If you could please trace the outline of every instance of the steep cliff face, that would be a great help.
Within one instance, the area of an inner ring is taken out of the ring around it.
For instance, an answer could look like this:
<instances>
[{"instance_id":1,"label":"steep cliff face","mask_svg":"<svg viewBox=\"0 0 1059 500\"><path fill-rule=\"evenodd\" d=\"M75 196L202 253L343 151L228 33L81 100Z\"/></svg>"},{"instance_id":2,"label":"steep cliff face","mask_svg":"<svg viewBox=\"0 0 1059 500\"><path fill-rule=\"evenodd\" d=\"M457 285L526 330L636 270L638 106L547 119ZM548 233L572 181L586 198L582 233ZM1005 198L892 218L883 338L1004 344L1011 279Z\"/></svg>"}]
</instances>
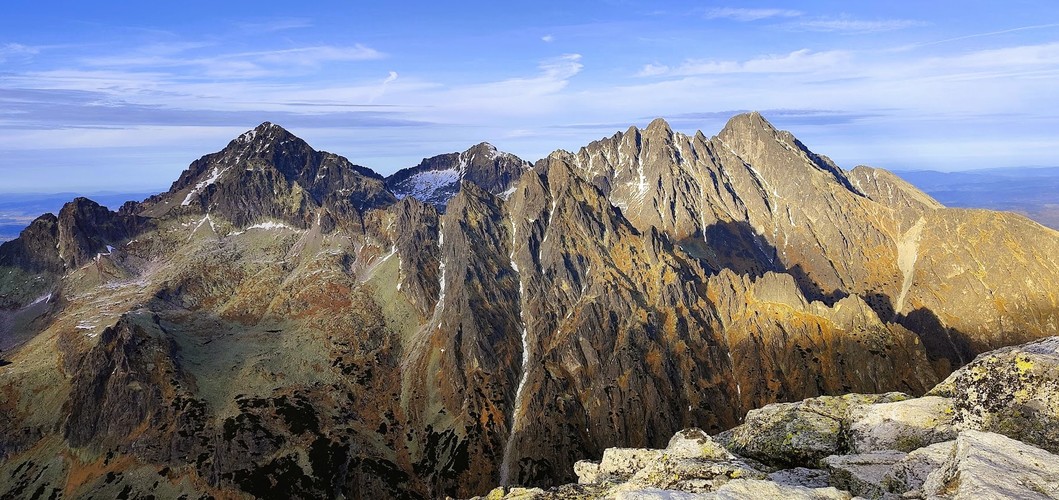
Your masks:
<instances>
[{"instance_id":1,"label":"steep cliff face","mask_svg":"<svg viewBox=\"0 0 1059 500\"><path fill-rule=\"evenodd\" d=\"M924 392L957 367L989 347L1059 333L1059 235L1019 217L995 212L949 210L884 171L862 167L847 173L755 114L736 116L717 137L682 135L660 120L591 144L576 153L558 151L532 166L483 144L459 154L434 157L403 179L456 166L458 183L436 192L391 194L382 178L331 153L318 152L276 125L263 124L192 164L167 192L113 213L87 200L75 200L57 217L40 217L20 238L0 246L0 344L6 364L0 370L0 491L60 490L67 495L251 495L429 497L481 494L494 485L549 484L573 479L574 462L616 446L661 446L679 429L696 426L713 434L740 424L747 411L774 402L850 392Z\"/></svg>"}]
</instances>

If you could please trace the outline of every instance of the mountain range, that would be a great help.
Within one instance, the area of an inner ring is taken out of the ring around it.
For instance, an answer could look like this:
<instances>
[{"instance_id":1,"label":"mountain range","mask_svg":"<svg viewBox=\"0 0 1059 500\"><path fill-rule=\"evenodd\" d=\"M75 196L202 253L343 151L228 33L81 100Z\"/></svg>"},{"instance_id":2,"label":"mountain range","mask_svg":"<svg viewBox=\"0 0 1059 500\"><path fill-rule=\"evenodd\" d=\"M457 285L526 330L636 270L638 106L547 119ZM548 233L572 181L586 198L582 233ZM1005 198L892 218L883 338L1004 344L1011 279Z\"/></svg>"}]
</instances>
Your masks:
<instances>
[{"instance_id":1,"label":"mountain range","mask_svg":"<svg viewBox=\"0 0 1059 500\"><path fill-rule=\"evenodd\" d=\"M862 166L846 171L755 113L734 116L716 136L680 134L660 119L531 164L484 143L462 152L437 156L385 178L338 155L317 151L279 126L266 122L191 164L167 191L112 211L82 197L36 219L16 239L0 245L0 471L0 492L74 496L440 497L481 495L499 484L540 486L572 481L574 463L614 447L662 447L677 430L694 426L714 434L740 425L748 411L772 403L834 394L900 391L919 396L981 352L1059 334L1059 233L1014 213L948 208L887 170Z\"/></svg>"}]
</instances>

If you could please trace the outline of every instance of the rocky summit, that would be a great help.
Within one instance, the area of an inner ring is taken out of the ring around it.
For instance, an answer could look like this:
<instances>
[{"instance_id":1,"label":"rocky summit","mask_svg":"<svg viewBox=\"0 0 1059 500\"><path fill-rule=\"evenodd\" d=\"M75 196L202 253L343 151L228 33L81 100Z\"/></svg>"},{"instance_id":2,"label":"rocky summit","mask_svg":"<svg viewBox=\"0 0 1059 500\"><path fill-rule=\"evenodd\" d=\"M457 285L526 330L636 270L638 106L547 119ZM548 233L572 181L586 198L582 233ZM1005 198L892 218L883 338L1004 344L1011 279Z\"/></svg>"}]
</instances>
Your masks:
<instances>
[{"instance_id":1,"label":"rocky summit","mask_svg":"<svg viewBox=\"0 0 1059 500\"><path fill-rule=\"evenodd\" d=\"M633 481L630 492L661 488L726 496L871 494L888 473L949 496L986 466L982 450L1034 447L1010 463L1057 451L1050 412L1050 341L1002 350L1059 334L1059 233L1011 213L947 208L883 169L843 169L755 113L736 116L716 136L683 135L660 120L530 164L487 144L431 158L387 178L333 153L317 151L276 124L265 123L189 165L168 191L112 212L87 199L72 200L56 215L44 214L0 250L0 488L7 496L432 498L483 495L498 487L555 487L580 477L591 485ZM610 450L664 448L676 432L692 428L663 452ZM1048 470L1031 480L1048 489ZM938 462L946 475L924 474ZM981 385L999 375L1008 382Z\"/></svg>"},{"instance_id":2,"label":"rocky summit","mask_svg":"<svg viewBox=\"0 0 1059 500\"><path fill-rule=\"evenodd\" d=\"M1059 498L1059 439L1044 430L1059 427L1059 405L1055 404L1059 388L1059 336L980 355L930 392L947 395L915 398L899 393L813 397L796 403L777 403L749 412L745 424L713 436L695 427L675 433L664 449L609 448L598 461L578 461L574 467L579 482L551 488L498 488L487 494L489 499L578 499L601 498L634 499L801 499L902 498L961 499L1004 498ZM966 413L966 402L987 393L998 394L995 403L974 405L973 416ZM1031 418L1036 425L996 424L1012 418Z\"/></svg>"}]
</instances>

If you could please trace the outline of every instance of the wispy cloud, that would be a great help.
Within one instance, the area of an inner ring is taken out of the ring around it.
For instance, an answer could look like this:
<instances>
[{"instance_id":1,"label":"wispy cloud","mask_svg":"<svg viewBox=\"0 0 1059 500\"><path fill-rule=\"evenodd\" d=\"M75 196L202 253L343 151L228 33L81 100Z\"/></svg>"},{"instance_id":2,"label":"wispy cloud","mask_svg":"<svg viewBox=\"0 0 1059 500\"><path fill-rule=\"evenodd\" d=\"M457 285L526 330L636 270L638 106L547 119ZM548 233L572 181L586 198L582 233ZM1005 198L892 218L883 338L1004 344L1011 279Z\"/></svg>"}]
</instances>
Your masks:
<instances>
[{"instance_id":1,"label":"wispy cloud","mask_svg":"<svg viewBox=\"0 0 1059 500\"><path fill-rule=\"evenodd\" d=\"M797 17L804 14L796 10L773 8L736 8L726 7L724 8L716 8L708 10L705 14L705 19L729 19L742 22L748 22L777 17L784 18Z\"/></svg>"},{"instance_id":2,"label":"wispy cloud","mask_svg":"<svg viewBox=\"0 0 1059 500\"><path fill-rule=\"evenodd\" d=\"M301 18L284 18L257 22L238 23L238 27L244 32L250 34L272 33L297 29L301 29L313 27L312 20Z\"/></svg>"},{"instance_id":3,"label":"wispy cloud","mask_svg":"<svg viewBox=\"0 0 1059 500\"><path fill-rule=\"evenodd\" d=\"M674 126L686 123L697 124L707 121L727 120L734 115L751 111L758 111L780 126L803 125L834 125L847 124L861 120L885 116L884 112L860 112L826 109L796 109L781 108L777 109L764 109L752 110L744 109L717 111L682 113L665 116ZM645 117L641 119L650 119L650 117Z\"/></svg>"},{"instance_id":4,"label":"wispy cloud","mask_svg":"<svg viewBox=\"0 0 1059 500\"><path fill-rule=\"evenodd\" d=\"M857 19L846 16L841 17L808 19L792 24L793 29L807 31L852 34L861 34L893 31L928 25L923 21L907 19L879 19L873 20Z\"/></svg>"},{"instance_id":5,"label":"wispy cloud","mask_svg":"<svg viewBox=\"0 0 1059 500\"><path fill-rule=\"evenodd\" d=\"M769 55L741 61L688 60L675 68L659 64L646 64L637 76L677 76L714 75L744 73L806 73L829 67L833 67L846 61L850 56L849 52L839 50L814 52L807 48L782 55Z\"/></svg>"},{"instance_id":6,"label":"wispy cloud","mask_svg":"<svg viewBox=\"0 0 1059 500\"><path fill-rule=\"evenodd\" d=\"M397 72L393 71L390 71L385 79L381 83L378 87L378 92L374 95L373 95L368 99L368 103L371 104L381 97L386 91L388 85L397 80L399 76Z\"/></svg>"},{"instance_id":7,"label":"wispy cloud","mask_svg":"<svg viewBox=\"0 0 1059 500\"><path fill-rule=\"evenodd\" d=\"M291 68L316 68L326 63L376 60L385 58L386 54L362 44L347 46L322 45L271 50L191 56L188 52L208 45L206 44L182 43L169 46L162 44L149 50L139 50L133 53L86 58L82 61L88 66L111 69L117 68L145 70L190 67L195 67L207 75L222 78L257 78L281 72L289 72Z\"/></svg>"},{"instance_id":8,"label":"wispy cloud","mask_svg":"<svg viewBox=\"0 0 1059 500\"><path fill-rule=\"evenodd\" d=\"M541 37L541 40L547 43L550 43L554 41L554 36L550 34Z\"/></svg>"},{"instance_id":9,"label":"wispy cloud","mask_svg":"<svg viewBox=\"0 0 1059 500\"><path fill-rule=\"evenodd\" d=\"M1047 24L1024 26L1001 30L987 32L977 33L927 42L908 45L901 47L895 50L908 50L921 47L941 44L970 39L993 36L1024 31L1059 27L1059 23L1050 23Z\"/></svg>"},{"instance_id":10,"label":"wispy cloud","mask_svg":"<svg viewBox=\"0 0 1059 500\"><path fill-rule=\"evenodd\" d=\"M566 54L541 62L539 67L543 72L543 78L553 80L565 80L570 78L579 73L584 65L580 62L582 58L581 54L572 53L574 54Z\"/></svg>"},{"instance_id":11,"label":"wispy cloud","mask_svg":"<svg viewBox=\"0 0 1059 500\"><path fill-rule=\"evenodd\" d=\"M0 62L6 62L13 59L25 59L34 56L40 52L39 48L16 43L8 43L0 45Z\"/></svg>"}]
</instances>

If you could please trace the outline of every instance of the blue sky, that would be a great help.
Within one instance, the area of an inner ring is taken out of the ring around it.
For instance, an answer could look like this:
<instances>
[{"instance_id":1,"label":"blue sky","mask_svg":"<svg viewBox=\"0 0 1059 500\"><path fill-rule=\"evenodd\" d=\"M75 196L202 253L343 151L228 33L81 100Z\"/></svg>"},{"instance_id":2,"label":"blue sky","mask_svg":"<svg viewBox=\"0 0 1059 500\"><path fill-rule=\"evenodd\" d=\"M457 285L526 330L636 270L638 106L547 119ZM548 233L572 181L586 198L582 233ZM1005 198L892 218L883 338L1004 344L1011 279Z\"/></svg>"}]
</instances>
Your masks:
<instances>
[{"instance_id":1,"label":"blue sky","mask_svg":"<svg viewBox=\"0 0 1059 500\"><path fill-rule=\"evenodd\" d=\"M59 2L11 0L0 21L0 192L34 192L163 189L196 157L221 149L231 138L265 120L283 125L318 149L332 151L385 174L434 154L462 150L483 140L533 161L558 148L571 149L661 115L678 131L716 133L730 115L742 110L760 110L776 125L792 131L814 151L830 156L846 169L862 163L892 169L958 170L989 167L1059 164L1059 2L1051 0L892 2L809 1L768 3L587 1L571 2Z\"/></svg>"}]
</instances>

